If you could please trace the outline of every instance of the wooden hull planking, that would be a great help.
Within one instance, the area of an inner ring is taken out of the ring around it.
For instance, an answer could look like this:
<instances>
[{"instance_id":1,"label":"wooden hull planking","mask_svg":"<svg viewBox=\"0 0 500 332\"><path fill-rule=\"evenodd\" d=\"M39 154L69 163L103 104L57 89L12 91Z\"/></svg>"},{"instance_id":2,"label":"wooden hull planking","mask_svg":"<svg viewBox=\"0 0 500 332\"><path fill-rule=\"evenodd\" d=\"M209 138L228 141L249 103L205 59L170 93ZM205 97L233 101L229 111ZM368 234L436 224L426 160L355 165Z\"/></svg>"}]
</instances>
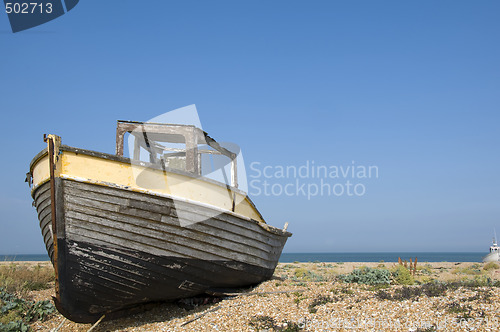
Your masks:
<instances>
[{"instance_id":1,"label":"wooden hull planking","mask_svg":"<svg viewBox=\"0 0 500 332\"><path fill-rule=\"evenodd\" d=\"M54 250L51 209L51 195L50 182L39 181L33 193L45 245L56 270L58 289L56 304L60 312L75 322L94 322L104 314L108 314L145 303L174 300L203 293L212 288L229 288L249 286L269 279L272 275L287 239L291 234L246 217L229 212L225 213L206 205L166 196L149 194L121 186L112 186L94 181L80 181L60 173L54 180L56 193L57 255ZM183 219L193 216L193 222L183 226L177 217L180 213ZM243 210L249 210L248 204Z\"/></svg>"}]
</instances>

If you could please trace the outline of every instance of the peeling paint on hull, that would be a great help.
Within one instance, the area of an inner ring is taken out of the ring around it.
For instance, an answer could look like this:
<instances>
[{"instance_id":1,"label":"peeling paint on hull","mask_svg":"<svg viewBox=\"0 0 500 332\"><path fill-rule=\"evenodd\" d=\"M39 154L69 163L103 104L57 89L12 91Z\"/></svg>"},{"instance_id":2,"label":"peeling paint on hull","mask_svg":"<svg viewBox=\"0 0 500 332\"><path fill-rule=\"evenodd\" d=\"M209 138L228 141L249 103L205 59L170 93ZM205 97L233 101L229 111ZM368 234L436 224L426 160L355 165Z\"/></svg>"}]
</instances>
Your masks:
<instances>
[{"instance_id":1,"label":"peeling paint on hull","mask_svg":"<svg viewBox=\"0 0 500 332\"><path fill-rule=\"evenodd\" d=\"M209 289L245 287L271 278L289 234L259 222L238 217L231 213L209 214L208 207L181 201L177 202L172 198L154 196L129 190L81 182L72 179L56 178L57 216L57 257L53 250L50 222L50 182L39 185L33 194L47 250L58 271L59 296L56 300L57 309L69 319L78 322L96 322L104 313L108 317L119 316L123 309L132 308L148 303L173 300L203 293ZM179 208L197 215L211 215L207 220L182 227L177 217Z\"/></svg>"},{"instance_id":2,"label":"peeling paint on hull","mask_svg":"<svg viewBox=\"0 0 500 332\"><path fill-rule=\"evenodd\" d=\"M201 294L211 288L234 288L253 285L272 277L273 269L267 269L247 264L240 264L230 261L208 261L175 257L161 257L142 252L111 248L97 247L87 243L66 242L59 244L59 250L77 245L85 255L68 254L66 264L66 272L60 275L61 282L66 285L63 291L58 307L65 316L73 321L85 323L96 321L105 313L118 311L141 304L164 301L169 301Z\"/></svg>"}]
</instances>

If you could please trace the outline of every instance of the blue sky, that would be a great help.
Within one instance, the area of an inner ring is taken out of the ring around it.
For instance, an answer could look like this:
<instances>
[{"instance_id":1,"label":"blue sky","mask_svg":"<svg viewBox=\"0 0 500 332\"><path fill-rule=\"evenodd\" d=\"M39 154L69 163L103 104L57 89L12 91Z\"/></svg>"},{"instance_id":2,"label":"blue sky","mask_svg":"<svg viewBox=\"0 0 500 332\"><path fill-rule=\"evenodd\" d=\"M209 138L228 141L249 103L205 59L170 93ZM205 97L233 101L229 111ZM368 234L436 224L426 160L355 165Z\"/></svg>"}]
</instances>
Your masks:
<instances>
[{"instance_id":1,"label":"blue sky","mask_svg":"<svg viewBox=\"0 0 500 332\"><path fill-rule=\"evenodd\" d=\"M57 133L67 145L114 153L116 119L146 120L173 109L196 103L203 128L216 139L240 144L248 168L252 161L271 166L302 165L308 160L323 165L378 165L379 178L362 180L367 192L361 197L322 197L252 196L268 223L281 227L286 221L294 234L284 250L290 252L415 251L487 251L494 227L500 228L499 124L500 116L500 22L498 1L271 1L85 1L81 1L70 13L41 26L13 35L5 13L0 13L0 107L4 123L0 199L0 254L44 253L44 249L28 187L23 181L31 158L44 147L43 133Z\"/></svg>"}]
</instances>

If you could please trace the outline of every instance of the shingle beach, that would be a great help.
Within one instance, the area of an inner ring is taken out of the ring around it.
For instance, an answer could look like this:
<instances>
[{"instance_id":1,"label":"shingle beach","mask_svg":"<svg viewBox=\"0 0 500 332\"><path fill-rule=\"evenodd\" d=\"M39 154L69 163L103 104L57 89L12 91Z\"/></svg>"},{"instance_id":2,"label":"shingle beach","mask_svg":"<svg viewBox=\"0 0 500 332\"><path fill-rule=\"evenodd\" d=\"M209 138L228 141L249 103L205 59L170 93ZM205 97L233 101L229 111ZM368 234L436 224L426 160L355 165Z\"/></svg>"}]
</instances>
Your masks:
<instances>
[{"instance_id":1,"label":"shingle beach","mask_svg":"<svg viewBox=\"0 0 500 332\"><path fill-rule=\"evenodd\" d=\"M419 263L415 277L415 285L403 285L377 286L339 281L338 275L344 275L362 267L396 270L398 263L376 263L280 263L275 273L275 278L245 291L239 295L199 298L178 303L161 304L147 311L112 321L103 321L92 331L430 331L498 331L500 327L500 269L484 269L484 263ZM31 328L35 331L50 331L63 323L64 317L56 312L45 321L32 323ZM93 324L78 324L66 320L58 331L88 331ZM55 293L53 289L30 292L29 297L35 301L50 299Z\"/></svg>"}]
</instances>

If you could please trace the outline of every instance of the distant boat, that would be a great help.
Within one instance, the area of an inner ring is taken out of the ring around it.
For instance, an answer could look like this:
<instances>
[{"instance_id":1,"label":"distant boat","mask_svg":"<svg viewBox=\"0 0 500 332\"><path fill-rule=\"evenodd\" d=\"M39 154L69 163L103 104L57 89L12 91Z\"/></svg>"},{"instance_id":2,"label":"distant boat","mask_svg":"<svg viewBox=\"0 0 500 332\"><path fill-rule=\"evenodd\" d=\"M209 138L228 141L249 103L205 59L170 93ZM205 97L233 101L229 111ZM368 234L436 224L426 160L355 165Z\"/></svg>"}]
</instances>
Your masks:
<instances>
[{"instance_id":1,"label":"distant boat","mask_svg":"<svg viewBox=\"0 0 500 332\"><path fill-rule=\"evenodd\" d=\"M493 242L491 246L490 247L490 251L488 255L487 255L483 258L483 262L495 262L500 261L500 248L497 243L496 230L494 236L492 243Z\"/></svg>"},{"instance_id":2,"label":"distant boat","mask_svg":"<svg viewBox=\"0 0 500 332\"><path fill-rule=\"evenodd\" d=\"M40 152L31 162L27 180L31 185L31 193L36 207L45 244L56 273L56 307L67 318L76 322L96 322L101 316L116 317L125 314L128 309L152 302L167 301L198 295L209 291L254 285L271 278L290 232L267 224L246 193L238 189L236 154L222 147L202 130L194 126L118 121L117 130L116 155L108 154L61 145L61 138L52 134L45 137L48 147ZM231 171L230 185L201 176L201 154L215 154L229 157ZM123 158L124 136L129 132L134 140L134 158ZM149 153L150 162L139 161L141 151ZM176 148L167 148L162 142L173 142Z\"/></svg>"}]
</instances>

